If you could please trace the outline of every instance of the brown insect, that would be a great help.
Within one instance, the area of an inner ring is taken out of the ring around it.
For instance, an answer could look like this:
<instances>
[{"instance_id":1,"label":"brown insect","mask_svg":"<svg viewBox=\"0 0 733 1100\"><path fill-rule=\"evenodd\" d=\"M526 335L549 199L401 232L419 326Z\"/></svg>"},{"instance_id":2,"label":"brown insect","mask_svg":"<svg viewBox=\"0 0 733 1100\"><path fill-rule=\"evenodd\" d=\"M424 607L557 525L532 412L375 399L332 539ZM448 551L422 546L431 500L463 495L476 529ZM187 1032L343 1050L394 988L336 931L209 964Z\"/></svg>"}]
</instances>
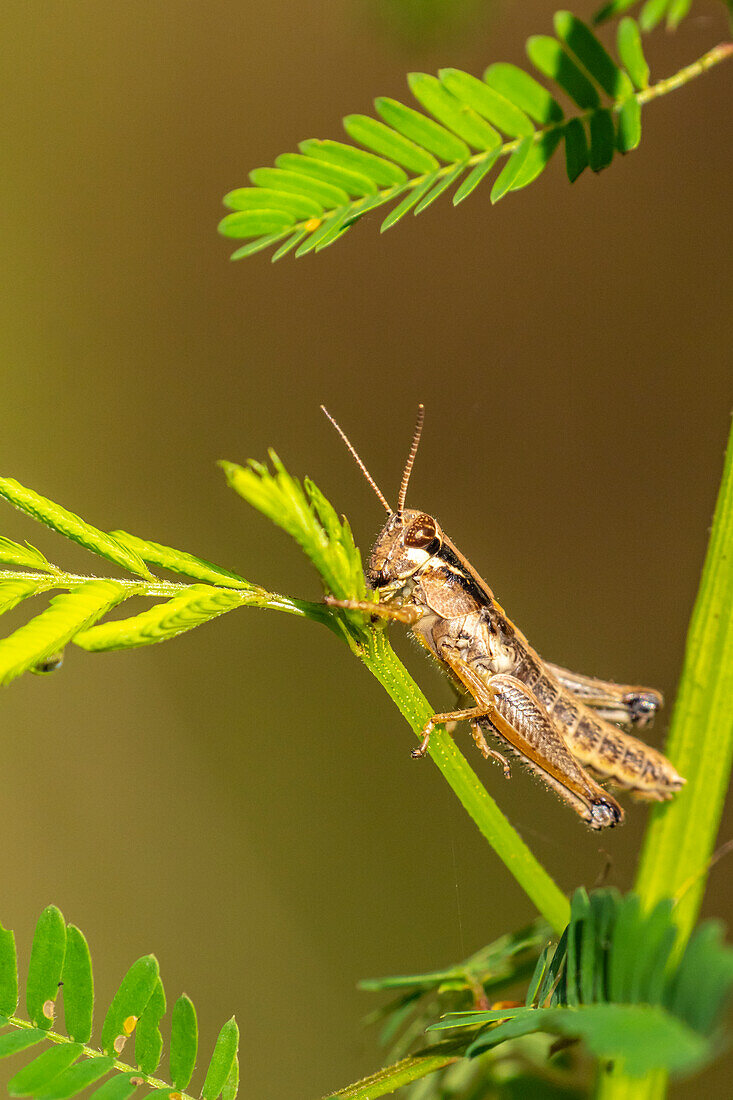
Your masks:
<instances>
[{"instance_id":1,"label":"brown insect","mask_svg":"<svg viewBox=\"0 0 733 1100\"><path fill-rule=\"evenodd\" d=\"M663 698L653 689L612 683L576 674L543 660L495 599L491 589L428 513L404 507L407 489L422 430L424 410L421 405L395 508L391 507L343 431L323 408L390 516L372 548L366 580L375 591L378 602L328 600L328 604L407 624L418 641L444 666L460 695L473 706L434 715L422 730L422 743L411 755L425 756L433 728L439 723L469 721L475 743L485 757L497 760L509 777L509 765L503 754L488 745L486 733L499 739L567 803L595 830L622 823L625 814L620 805L589 773L646 801L669 800L686 782L663 755L619 728L619 724L641 727L651 721Z\"/></svg>"}]
</instances>

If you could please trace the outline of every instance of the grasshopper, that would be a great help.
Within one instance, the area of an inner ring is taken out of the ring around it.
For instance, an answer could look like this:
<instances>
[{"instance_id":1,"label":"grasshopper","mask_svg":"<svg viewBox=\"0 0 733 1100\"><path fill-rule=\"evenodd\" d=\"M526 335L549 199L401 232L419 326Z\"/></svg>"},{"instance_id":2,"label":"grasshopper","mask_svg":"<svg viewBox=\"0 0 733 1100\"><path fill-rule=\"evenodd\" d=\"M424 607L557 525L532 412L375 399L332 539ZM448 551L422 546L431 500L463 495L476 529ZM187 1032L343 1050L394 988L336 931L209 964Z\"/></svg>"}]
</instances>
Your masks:
<instances>
[{"instance_id":1,"label":"grasshopper","mask_svg":"<svg viewBox=\"0 0 733 1100\"><path fill-rule=\"evenodd\" d=\"M322 406L389 516L372 549L366 576L377 602L327 599L331 607L361 611L373 617L400 622L408 626L417 640L442 664L462 699L475 705L434 715L422 729L421 744L411 755L422 758L428 750L431 733L437 724L469 721L474 741L485 758L494 758L510 776L508 760L485 740L487 733L506 745L593 829L611 828L625 819L622 807L592 776L649 801L669 800L686 782L663 755L618 727L622 725L642 727L652 720L663 699L654 689L608 682L577 674L542 659L507 615L484 580L444 532L435 518L423 511L405 508L406 494L421 435L425 409L420 405L415 430L400 486L396 510L391 507L342 429Z\"/></svg>"}]
</instances>

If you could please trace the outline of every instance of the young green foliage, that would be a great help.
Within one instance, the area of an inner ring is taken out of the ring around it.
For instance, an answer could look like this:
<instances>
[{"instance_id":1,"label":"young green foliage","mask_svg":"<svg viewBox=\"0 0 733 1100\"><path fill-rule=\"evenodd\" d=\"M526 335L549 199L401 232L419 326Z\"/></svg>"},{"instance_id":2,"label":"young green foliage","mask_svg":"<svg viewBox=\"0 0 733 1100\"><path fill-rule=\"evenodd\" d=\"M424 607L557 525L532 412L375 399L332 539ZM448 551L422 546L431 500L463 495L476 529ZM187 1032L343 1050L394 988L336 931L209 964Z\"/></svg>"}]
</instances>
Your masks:
<instances>
[{"instance_id":1,"label":"young green foliage","mask_svg":"<svg viewBox=\"0 0 733 1100\"><path fill-rule=\"evenodd\" d=\"M635 894L623 898L612 890L598 890L588 897L582 889L574 896L569 925L551 956L539 960L526 1006L450 1013L428 1030L471 1029L464 1054L470 1059L506 1041L539 1031L562 1037L583 1039L592 1054L618 1063L628 1075L638 1077L658 1068L674 1074L690 1074L717 1054L724 1012L733 990L733 950L722 943L722 927L715 921L699 926L676 965L672 956L675 928L671 905L665 898L652 912L643 912Z\"/></svg>"},{"instance_id":2,"label":"young green foliage","mask_svg":"<svg viewBox=\"0 0 733 1100\"><path fill-rule=\"evenodd\" d=\"M198 1043L195 1011L189 998L183 995L173 1007L169 1061L172 1084L153 1076L166 1046L159 1026L166 1012L166 1000L155 957L149 954L137 960L125 975L106 1014L99 1040L102 1050L91 1046L94 1000L91 960L84 935L73 925L67 926L59 909L51 905L40 915L33 942L27 980L28 1021L16 1015L18 977L13 934L0 930L0 1026L7 1028L0 1036L0 1059L35 1047L41 1050L12 1076L7 1088L10 1097L31 1097L35 1100L66 1100L107 1078L90 1096L88 1100L117 1100L131 1096L144 1086L166 1094L175 1090L181 1100L194 1100L186 1091L195 1069ZM233 1018L223 1025L203 1078L200 1096L205 1100L235 1100L238 1086L238 1028ZM65 1033L52 1029L56 997L63 998ZM119 1056L131 1035L135 1034L134 1065L121 1061Z\"/></svg>"},{"instance_id":3,"label":"young green foliage","mask_svg":"<svg viewBox=\"0 0 733 1100\"><path fill-rule=\"evenodd\" d=\"M437 74L409 73L409 86L422 111L393 99L379 96L374 102L379 119L353 113L342 120L347 135L357 145L311 139L299 143L300 152L278 156L275 167L250 171L251 186L237 188L226 195L223 203L231 210L218 225L222 236L238 239L254 238L231 254L235 260L278 244L273 261L294 250L297 257L328 247L370 210L397 201L381 224L382 233L396 224L411 210L420 215L454 183L459 183L452 200L455 206L469 196L502 157L508 158L495 177L489 194L492 203L528 185L541 174L561 142L565 145L568 177L573 183L587 166L598 173L610 165L616 153L626 154L640 143L642 105L678 87L728 55L728 46L718 47L681 72L651 87L638 24L627 16L619 26L616 61L588 26L568 11L558 11L554 18L555 36L537 35L527 41L527 55L537 71L571 102L568 117L554 94L521 68L501 63L489 66L482 79L450 67ZM671 26L681 19L690 0L648 0L642 11L642 25L646 30L666 13ZM631 7L630 0L614 0L612 15Z\"/></svg>"}]
</instances>

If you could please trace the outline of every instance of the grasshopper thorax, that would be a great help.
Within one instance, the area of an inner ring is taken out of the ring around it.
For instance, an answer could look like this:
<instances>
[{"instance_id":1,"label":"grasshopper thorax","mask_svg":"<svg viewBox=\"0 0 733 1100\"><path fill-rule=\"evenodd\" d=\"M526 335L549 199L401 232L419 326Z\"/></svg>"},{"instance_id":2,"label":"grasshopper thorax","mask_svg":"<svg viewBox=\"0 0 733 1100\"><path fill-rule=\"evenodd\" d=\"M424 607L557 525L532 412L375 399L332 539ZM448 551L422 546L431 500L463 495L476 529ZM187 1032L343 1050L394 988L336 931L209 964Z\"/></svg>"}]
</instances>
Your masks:
<instances>
[{"instance_id":1,"label":"grasshopper thorax","mask_svg":"<svg viewBox=\"0 0 733 1100\"><path fill-rule=\"evenodd\" d=\"M367 579L370 586L382 590L397 590L411 577L423 568L429 560L439 554L443 543L443 532L435 519L426 513L412 508L392 513L375 541L367 568Z\"/></svg>"}]
</instances>

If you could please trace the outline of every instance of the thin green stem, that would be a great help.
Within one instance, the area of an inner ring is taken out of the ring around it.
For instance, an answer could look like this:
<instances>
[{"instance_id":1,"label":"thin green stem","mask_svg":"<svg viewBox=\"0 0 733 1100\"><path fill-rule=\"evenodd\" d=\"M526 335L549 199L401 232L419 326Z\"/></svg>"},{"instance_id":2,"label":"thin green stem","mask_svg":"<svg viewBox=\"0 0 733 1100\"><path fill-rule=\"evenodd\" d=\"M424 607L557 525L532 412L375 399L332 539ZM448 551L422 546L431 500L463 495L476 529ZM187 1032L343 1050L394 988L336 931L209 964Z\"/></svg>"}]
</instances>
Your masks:
<instances>
[{"instance_id":1,"label":"thin green stem","mask_svg":"<svg viewBox=\"0 0 733 1100\"><path fill-rule=\"evenodd\" d=\"M330 610L322 604L294 599L252 585L241 589L242 606L255 606L308 618L327 626L342 639L344 634L336 618ZM80 575L57 570L52 574L19 570L0 569L0 582L7 581L31 580L37 582L36 595L55 590L68 591L100 578L92 575ZM202 582L179 582L167 581L156 578L152 581L126 578L114 578L114 583L126 590L128 596L139 596L153 598L170 598L179 596L192 588L200 587ZM236 593L237 589L221 588L229 594Z\"/></svg>"},{"instance_id":2,"label":"thin green stem","mask_svg":"<svg viewBox=\"0 0 733 1100\"><path fill-rule=\"evenodd\" d=\"M448 733L438 727L431 736L429 754L482 834L549 924L560 933L567 924L570 912L567 898L535 857L483 786ZM384 628L373 631L360 656L366 666L383 686L417 735L435 712L389 645Z\"/></svg>"},{"instance_id":3,"label":"thin green stem","mask_svg":"<svg viewBox=\"0 0 733 1100\"><path fill-rule=\"evenodd\" d=\"M684 664L666 752L688 783L673 802L655 808L646 835L635 886L644 906L650 910L661 898L676 897L674 915L679 931L677 950L682 951L697 920L727 791L733 759L733 432L732 428L703 574L688 633ZM604 1100L658 1100L665 1095L666 1077L661 1072L636 1081L613 1071L599 1080L598 1096Z\"/></svg>"}]
</instances>

